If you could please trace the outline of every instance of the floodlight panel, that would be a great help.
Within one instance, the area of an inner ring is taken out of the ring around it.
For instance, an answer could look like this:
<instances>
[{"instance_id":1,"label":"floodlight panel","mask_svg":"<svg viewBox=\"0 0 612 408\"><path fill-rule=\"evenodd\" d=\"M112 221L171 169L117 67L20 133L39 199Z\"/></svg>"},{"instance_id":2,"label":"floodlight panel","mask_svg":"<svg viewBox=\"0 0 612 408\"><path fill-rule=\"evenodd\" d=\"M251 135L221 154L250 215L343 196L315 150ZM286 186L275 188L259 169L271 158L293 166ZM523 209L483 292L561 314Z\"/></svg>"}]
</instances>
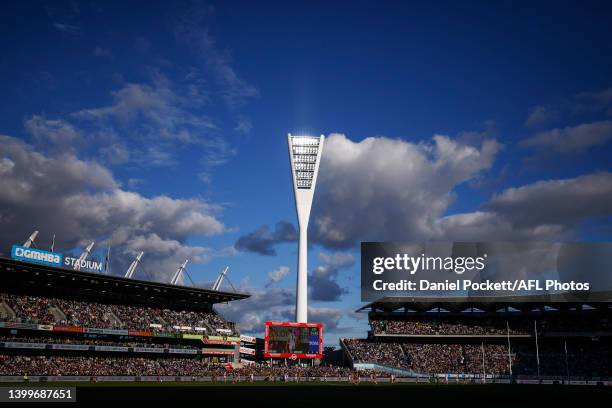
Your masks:
<instances>
[{"instance_id":1,"label":"floodlight panel","mask_svg":"<svg viewBox=\"0 0 612 408\"><path fill-rule=\"evenodd\" d=\"M312 186L317 166L317 158L319 157L320 141L320 137L304 136L289 136L292 157L292 161L295 184L298 189L310 189Z\"/></svg>"},{"instance_id":2,"label":"floodlight panel","mask_svg":"<svg viewBox=\"0 0 612 408\"><path fill-rule=\"evenodd\" d=\"M292 146L318 146L319 144L319 139L318 137L306 136L291 136Z\"/></svg>"}]
</instances>

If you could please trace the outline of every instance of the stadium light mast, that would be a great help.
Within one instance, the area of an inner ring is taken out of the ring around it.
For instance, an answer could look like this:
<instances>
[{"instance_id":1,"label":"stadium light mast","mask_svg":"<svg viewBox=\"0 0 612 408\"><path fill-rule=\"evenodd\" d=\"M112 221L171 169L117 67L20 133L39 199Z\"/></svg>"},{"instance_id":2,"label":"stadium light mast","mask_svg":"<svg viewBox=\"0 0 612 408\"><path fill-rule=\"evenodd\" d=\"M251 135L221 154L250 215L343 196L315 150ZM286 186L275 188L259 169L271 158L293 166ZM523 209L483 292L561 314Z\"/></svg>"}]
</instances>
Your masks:
<instances>
[{"instance_id":1,"label":"stadium light mast","mask_svg":"<svg viewBox=\"0 0 612 408\"><path fill-rule=\"evenodd\" d=\"M301 136L293 136L288 133L288 143L296 207L299 229L299 239L298 262L296 293L296 323L307 323L307 231L323 145L325 137Z\"/></svg>"}]
</instances>

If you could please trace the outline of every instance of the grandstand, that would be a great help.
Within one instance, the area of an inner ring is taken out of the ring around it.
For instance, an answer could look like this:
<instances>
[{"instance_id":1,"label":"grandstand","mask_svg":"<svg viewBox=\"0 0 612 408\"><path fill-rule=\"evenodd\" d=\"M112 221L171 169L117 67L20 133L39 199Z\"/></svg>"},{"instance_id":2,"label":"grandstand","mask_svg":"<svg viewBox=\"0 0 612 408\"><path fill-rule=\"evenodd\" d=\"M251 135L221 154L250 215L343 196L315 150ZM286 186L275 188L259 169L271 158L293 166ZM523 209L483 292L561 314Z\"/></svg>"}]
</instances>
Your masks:
<instances>
[{"instance_id":1,"label":"grandstand","mask_svg":"<svg viewBox=\"0 0 612 408\"><path fill-rule=\"evenodd\" d=\"M342 339L341 344L346 360L356 369L377 369L409 376L432 376L440 378L499 379L550 379L554 380L581 379L605 380L612 377L612 304L608 302L591 303L577 302L512 302L494 301L486 303L436 299L419 301L411 299L406 301L388 302L374 302L360 308L358 312L368 312L370 330L366 339Z\"/></svg>"},{"instance_id":2,"label":"grandstand","mask_svg":"<svg viewBox=\"0 0 612 408\"><path fill-rule=\"evenodd\" d=\"M233 293L140 280L34 264L10 259L0 259L0 376L46 375L101 376L117 375L136 376L148 375L161 376L195 376L218 365L237 362L239 358L240 342L239 332L235 324L222 318L213 308L215 304L249 298L247 294Z\"/></svg>"},{"instance_id":3,"label":"grandstand","mask_svg":"<svg viewBox=\"0 0 612 408\"><path fill-rule=\"evenodd\" d=\"M370 330L366 339L341 339L345 367L327 365L272 364L255 356L246 364L239 354L257 339L241 335L234 323L227 321L214 310L215 304L246 299L249 295L167 284L33 264L16 260L0 259L0 376L3 381L21 381L25 377L39 381L53 381L70 378L81 381L198 379L212 382L246 379L293 381L308 379L347 381L374 376L385 380L417 381L421 378L476 381L570 381L585 380L612 383L612 336L611 303L557 302L469 302L413 299L370 303L358 310L368 313Z\"/></svg>"}]
</instances>

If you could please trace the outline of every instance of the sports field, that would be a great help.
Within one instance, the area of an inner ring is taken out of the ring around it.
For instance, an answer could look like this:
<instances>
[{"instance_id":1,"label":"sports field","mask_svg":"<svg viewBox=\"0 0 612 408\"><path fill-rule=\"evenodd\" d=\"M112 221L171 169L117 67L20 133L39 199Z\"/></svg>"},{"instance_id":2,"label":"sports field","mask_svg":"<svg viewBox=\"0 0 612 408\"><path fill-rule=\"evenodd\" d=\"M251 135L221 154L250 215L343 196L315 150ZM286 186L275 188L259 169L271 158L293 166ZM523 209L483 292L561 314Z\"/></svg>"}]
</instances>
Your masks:
<instances>
[{"instance_id":1,"label":"sports field","mask_svg":"<svg viewBox=\"0 0 612 408\"><path fill-rule=\"evenodd\" d=\"M612 403L612 388L601 386L489 384L460 384L456 385L428 384L379 384L363 383L358 385L332 382L275 383L262 381L253 383L172 382L158 383L109 382L89 383L0 383L1 387L77 387L77 401L78 405L95 403L104 404L122 403L155 404L203 404L214 401L225 405L246 404L253 406L280 407L317 407L321 403L344 408L344 404L376 408L422 404L428 406L468 404L472 406L537 407L574 404L578 407L587 400Z\"/></svg>"}]
</instances>

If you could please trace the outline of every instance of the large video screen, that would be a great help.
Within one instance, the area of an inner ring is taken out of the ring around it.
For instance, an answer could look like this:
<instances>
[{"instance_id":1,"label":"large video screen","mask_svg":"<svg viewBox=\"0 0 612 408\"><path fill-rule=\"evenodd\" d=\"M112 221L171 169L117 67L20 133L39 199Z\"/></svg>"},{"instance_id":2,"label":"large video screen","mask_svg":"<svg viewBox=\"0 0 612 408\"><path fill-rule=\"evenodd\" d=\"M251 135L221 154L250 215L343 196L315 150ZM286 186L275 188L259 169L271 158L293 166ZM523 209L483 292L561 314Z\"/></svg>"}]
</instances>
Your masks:
<instances>
[{"instance_id":1,"label":"large video screen","mask_svg":"<svg viewBox=\"0 0 612 408\"><path fill-rule=\"evenodd\" d=\"M322 323L301 323L279 322L266 322L264 356L270 358L323 358L322 349L323 340L322 333Z\"/></svg>"}]
</instances>

